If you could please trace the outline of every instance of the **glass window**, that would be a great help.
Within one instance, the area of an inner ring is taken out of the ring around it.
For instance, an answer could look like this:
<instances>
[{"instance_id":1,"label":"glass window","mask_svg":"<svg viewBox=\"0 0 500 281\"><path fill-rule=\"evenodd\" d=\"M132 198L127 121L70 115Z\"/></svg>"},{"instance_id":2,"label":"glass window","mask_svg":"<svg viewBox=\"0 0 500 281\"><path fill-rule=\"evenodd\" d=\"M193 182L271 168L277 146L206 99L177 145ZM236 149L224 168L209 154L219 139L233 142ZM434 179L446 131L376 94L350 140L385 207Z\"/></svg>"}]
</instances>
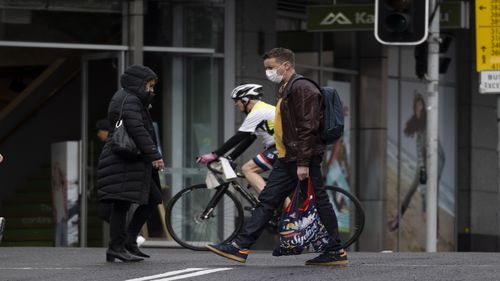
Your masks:
<instances>
[{"instance_id":1,"label":"glass window","mask_svg":"<svg viewBox=\"0 0 500 281\"><path fill-rule=\"evenodd\" d=\"M121 44L122 38L122 13L110 10L102 12L92 10L85 10L83 6L79 12L77 6L71 11L65 11L62 7L60 10L47 8L43 9L22 9L0 8L0 40L7 41L23 41L46 42L71 43L104 44Z\"/></svg>"},{"instance_id":2,"label":"glass window","mask_svg":"<svg viewBox=\"0 0 500 281\"><path fill-rule=\"evenodd\" d=\"M146 46L170 46L200 48L213 48L218 52L223 52L224 40L224 1L212 1L202 0L180 1L149 0L147 3L144 28L144 41Z\"/></svg>"},{"instance_id":3,"label":"glass window","mask_svg":"<svg viewBox=\"0 0 500 281\"><path fill-rule=\"evenodd\" d=\"M159 123L160 135L160 140L167 169L166 173L162 173L162 188L165 202L181 189L190 185L205 182L206 170L200 168L195 162L196 157L203 153L211 152L217 145L222 135L223 97L223 59L208 56L153 53L145 53L144 64L152 68L159 75L159 82L155 90L157 94L151 111L153 120Z\"/></svg>"}]
</instances>

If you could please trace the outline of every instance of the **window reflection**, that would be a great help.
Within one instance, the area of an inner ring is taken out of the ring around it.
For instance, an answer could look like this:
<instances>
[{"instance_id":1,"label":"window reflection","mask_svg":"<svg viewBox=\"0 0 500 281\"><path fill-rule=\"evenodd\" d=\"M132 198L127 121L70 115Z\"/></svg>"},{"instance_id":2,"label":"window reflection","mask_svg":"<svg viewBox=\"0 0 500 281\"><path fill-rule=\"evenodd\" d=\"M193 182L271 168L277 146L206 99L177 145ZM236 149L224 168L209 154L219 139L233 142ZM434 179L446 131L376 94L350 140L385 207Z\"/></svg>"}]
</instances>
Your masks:
<instances>
[{"instance_id":1,"label":"window reflection","mask_svg":"<svg viewBox=\"0 0 500 281\"><path fill-rule=\"evenodd\" d=\"M144 28L144 39L145 45L154 46L171 46L182 47L205 48L214 48L218 52L222 52L224 43L224 1L205 1L207 0L179 1L149 0L147 3Z\"/></svg>"},{"instance_id":2,"label":"window reflection","mask_svg":"<svg viewBox=\"0 0 500 281\"><path fill-rule=\"evenodd\" d=\"M198 168L195 159L198 155L211 151L216 147L222 134L222 123L223 63L223 59L213 57L209 55L188 55L157 53L145 53L145 64L155 70L159 77L158 87L154 90L157 94L155 104L152 110L153 119L158 122L165 163L168 168L162 179L162 191L165 203L176 193L183 188L193 184L203 183L205 180L206 170ZM147 221L150 228L150 237L162 238L161 224Z\"/></svg>"},{"instance_id":3,"label":"window reflection","mask_svg":"<svg viewBox=\"0 0 500 281\"><path fill-rule=\"evenodd\" d=\"M1 13L0 20L0 40L9 41L57 42L58 43L76 43L99 44L121 44L122 36L122 14L114 11L106 11L102 12L90 11L86 11L82 8L78 11L71 12L45 9L41 10L17 9L0 9ZM73 10L79 10L78 6L74 6Z\"/></svg>"}]
</instances>

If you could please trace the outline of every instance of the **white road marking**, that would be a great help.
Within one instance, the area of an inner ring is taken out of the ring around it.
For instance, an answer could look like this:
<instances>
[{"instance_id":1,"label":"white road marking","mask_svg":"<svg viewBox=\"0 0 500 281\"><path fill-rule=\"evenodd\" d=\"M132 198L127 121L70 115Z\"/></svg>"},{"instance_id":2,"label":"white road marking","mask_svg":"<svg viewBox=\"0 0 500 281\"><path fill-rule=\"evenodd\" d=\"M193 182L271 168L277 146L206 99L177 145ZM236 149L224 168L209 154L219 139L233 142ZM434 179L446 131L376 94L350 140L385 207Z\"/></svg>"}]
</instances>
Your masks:
<instances>
[{"instance_id":1,"label":"white road marking","mask_svg":"<svg viewBox=\"0 0 500 281\"><path fill-rule=\"evenodd\" d=\"M219 271L228 270L232 268L207 269L209 268L188 268L186 269L173 271L160 274L154 275L138 278L125 280L126 281L143 281L152 280L159 281L176 280L190 277L197 276ZM181 275L179 275L184 273L192 272L194 271L198 271L198 272ZM163 278L164 277L175 276L173 275L178 275L178 276L173 277L169 278ZM163 279L158 279L162 277Z\"/></svg>"},{"instance_id":2,"label":"white road marking","mask_svg":"<svg viewBox=\"0 0 500 281\"><path fill-rule=\"evenodd\" d=\"M138 278L125 280L126 281L141 281L157 279L159 278L166 277L183 273L195 271L204 270L207 268L186 268L188 269L173 271L155 275Z\"/></svg>"},{"instance_id":3,"label":"white road marking","mask_svg":"<svg viewBox=\"0 0 500 281\"><path fill-rule=\"evenodd\" d=\"M4 267L0 267L0 270L70 270L77 269L81 269L83 268L73 267L64 268L60 267L42 267L38 268L34 267L14 267L10 268Z\"/></svg>"},{"instance_id":4,"label":"white road marking","mask_svg":"<svg viewBox=\"0 0 500 281\"><path fill-rule=\"evenodd\" d=\"M210 269L196 272L187 274L180 275L168 278L154 280L157 281L169 281L183 279L198 276L204 275L216 272L230 270L233 268L219 268L217 269Z\"/></svg>"}]
</instances>

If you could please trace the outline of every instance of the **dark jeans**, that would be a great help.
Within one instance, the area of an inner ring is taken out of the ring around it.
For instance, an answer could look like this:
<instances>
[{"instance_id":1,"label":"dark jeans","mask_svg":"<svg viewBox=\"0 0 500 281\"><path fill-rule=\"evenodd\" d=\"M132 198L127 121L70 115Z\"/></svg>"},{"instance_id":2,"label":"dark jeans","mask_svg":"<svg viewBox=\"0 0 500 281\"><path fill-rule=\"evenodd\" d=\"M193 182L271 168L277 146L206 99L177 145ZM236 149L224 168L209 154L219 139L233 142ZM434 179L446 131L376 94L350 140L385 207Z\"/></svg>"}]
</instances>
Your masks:
<instances>
[{"instance_id":1,"label":"dark jeans","mask_svg":"<svg viewBox=\"0 0 500 281\"><path fill-rule=\"evenodd\" d=\"M135 240L142 227L157 206L157 204L140 205L134 213L127 229L126 228L127 223L126 222L127 213L130 208L131 204L130 202L122 201L117 201L112 204L112 210L110 220L110 237L109 248L116 250L121 250L124 246L127 240L127 236Z\"/></svg>"},{"instance_id":2,"label":"dark jeans","mask_svg":"<svg viewBox=\"0 0 500 281\"><path fill-rule=\"evenodd\" d=\"M265 188L260 194L259 198L260 202L257 206L252 216L246 224L243 232L238 235L235 239L236 244L242 248L248 249L253 245L260 236L271 218L275 209L281 208L285 198L291 194L295 189L298 181L297 174L297 167L296 162L285 162L279 158L274 165ZM341 249L341 242L339 238L337 218L325 190L321 173L321 166L322 156L316 156L311 159L309 170L309 175L313 183L316 197L316 204L320 218L324 225L330 236L330 244L325 251L336 251ZM303 191L307 192L307 179L301 183Z\"/></svg>"}]
</instances>

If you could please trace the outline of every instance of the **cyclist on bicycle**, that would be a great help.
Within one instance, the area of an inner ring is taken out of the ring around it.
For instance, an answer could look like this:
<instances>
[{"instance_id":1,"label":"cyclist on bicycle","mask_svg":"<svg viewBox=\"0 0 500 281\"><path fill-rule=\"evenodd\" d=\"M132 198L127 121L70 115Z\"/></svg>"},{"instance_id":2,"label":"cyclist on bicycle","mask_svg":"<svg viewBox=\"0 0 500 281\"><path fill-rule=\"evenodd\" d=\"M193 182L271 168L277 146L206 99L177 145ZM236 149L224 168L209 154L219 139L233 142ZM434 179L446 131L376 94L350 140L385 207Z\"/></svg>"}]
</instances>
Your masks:
<instances>
[{"instance_id":1,"label":"cyclist on bicycle","mask_svg":"<svg viewBox=\"0 0 500 281\"><path fill-rule=\"evenodd\" d=\"M261 136L265 150L257 155L242 166L242 171L250 185L259 193L265 188L265 181L260 174L271 169L277 157L277 151L275 146L274 131L275 107L262 101L262 86L257 84L243 84L233 89L231 96L238 110L247 115L237 133L229 139L218 149L210 153L199 156L197 162L205 165L224 155L229 151L233 149L227 158L231 160L235 159L249 147L255 140L257 136Z\"/></svg>"}]
</instances>

